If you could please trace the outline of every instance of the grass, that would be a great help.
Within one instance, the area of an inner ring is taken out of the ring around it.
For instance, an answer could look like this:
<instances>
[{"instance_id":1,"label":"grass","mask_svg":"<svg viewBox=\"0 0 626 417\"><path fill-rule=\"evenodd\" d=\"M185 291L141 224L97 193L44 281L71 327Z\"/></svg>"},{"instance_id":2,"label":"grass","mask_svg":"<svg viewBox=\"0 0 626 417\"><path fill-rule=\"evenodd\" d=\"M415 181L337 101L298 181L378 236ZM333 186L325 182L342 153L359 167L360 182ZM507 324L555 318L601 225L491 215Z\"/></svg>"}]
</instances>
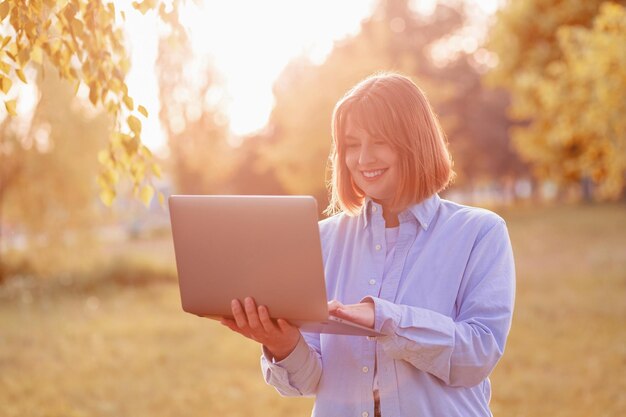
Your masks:
<instances>
[{"instance_id":1,"label":"grass","mask_svg":"<svg viewBox=\"0 0 626 417\"><path fill-rule=\"evenodd\" d=\"M259 369L259 347L232 334L216 323L181 313L177 285L169 279L158 279L151 283L130 272L125 279L121 268L113 268L109 279L91 280L89 285L54 283L45 285L25 279L11 282L0 288L0 417L26 416L305 416L310 414L312 399L284 399L263 382ZM499 213L507 220L515 251L518 275L516 309L506 353L492 376L493 388L492 409L495 416L626 416L626 207L619 205L506 210ZM165 266L174 264L169 241L140 244L141 256L152 254Z\"/></svg>"}]
</instances>

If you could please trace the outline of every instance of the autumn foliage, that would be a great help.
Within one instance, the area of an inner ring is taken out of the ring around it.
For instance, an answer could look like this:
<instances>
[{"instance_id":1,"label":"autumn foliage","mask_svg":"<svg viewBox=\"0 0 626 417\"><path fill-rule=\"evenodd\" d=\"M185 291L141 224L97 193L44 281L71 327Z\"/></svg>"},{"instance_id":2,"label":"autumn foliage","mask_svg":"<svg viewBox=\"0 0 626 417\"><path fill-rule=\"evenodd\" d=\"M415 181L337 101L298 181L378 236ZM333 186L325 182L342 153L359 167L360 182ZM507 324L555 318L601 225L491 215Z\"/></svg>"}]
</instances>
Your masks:
<instances>
[{"instance_id":1,"label":"autumn foliage","mask_svg":"<svg viewBox=\"0 0 626 417\"><path fill-rule=\"evenodd\" d=\"M134 102L125 80L130 66L122 26L125 16L124 12L117 11L113 1L97 0L42 0L20 1L5 0L0 3L0 20L2 31L0 37L0 88L6 110L12 116L16 116L16 100L20 90L15 85L16 81L28 83L24 73L26 67L31 66L42 72L44 60L48 61L61 77L74 86L77 92L82 83L89 89L89 99L94 106L101 106L114 118L115 129L108 146L97 155L102 167L98 180L101 190L101 200L109 206L115 197L117 184L123 174L132 180L135 194L148 205L154 194L151 177L161 175L159 167L154 163L151 152L141 141L142 119L149 117L145 107ZM171 21L176 13L176 5L169 11L161 1L147 0L134 3L134 7L144 13L153 8L158 8L162 20Z\"/></svg>"},{"instance_id":2,"label":"autumn foliage","mask_svg":"<svg viewBox=\"0 0 626 417\"><path fill-rule=\"evenodd\" d=\"M584 1L562 1L557 8L539 0L511 1L498 15L497 23L491 34L490 45L499 57L499 65L489 74L493 82L510 90L512 97L511 116L525 124L512 131L512 139L520 155L532 164L537 176L564 185L588 182L596 185L595 198L618 198L623 192L626 180L626 60L626 10L623 2Z\"/></svg>"}]
</instances>

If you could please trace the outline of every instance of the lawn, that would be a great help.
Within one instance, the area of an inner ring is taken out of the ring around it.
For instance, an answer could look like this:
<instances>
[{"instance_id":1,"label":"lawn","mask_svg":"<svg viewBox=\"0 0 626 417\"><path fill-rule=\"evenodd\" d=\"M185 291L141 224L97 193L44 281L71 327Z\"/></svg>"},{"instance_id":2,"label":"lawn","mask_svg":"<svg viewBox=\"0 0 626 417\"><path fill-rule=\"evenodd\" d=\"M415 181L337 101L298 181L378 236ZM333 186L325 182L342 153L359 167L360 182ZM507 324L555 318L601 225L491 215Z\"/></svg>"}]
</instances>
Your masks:
<instances>
[{"instance_id":1,"label":"lawn","mask_svg":"<svg viewBox=\"0 0 626 417\"><path fill-rule=\"evenodd\" d=\"M29 281L25 279L13 281L0 288L0 416L226 416L309 416L312 399L284 399L262 381L259 369L259 348L253 343L240 339L215 322L185 314L180 309L177 285L170 280L138 285L141 281L120 279L86 284ZM515 317L505 356L492 375L493 389L492 408L495 416L626 416L626 206L622 205L506 209L499 212L508 222L516 257L518 279ZM152 251L162 264L173 264L170 241L140 243L143 258Z\"/></svg>"}]
</instances>

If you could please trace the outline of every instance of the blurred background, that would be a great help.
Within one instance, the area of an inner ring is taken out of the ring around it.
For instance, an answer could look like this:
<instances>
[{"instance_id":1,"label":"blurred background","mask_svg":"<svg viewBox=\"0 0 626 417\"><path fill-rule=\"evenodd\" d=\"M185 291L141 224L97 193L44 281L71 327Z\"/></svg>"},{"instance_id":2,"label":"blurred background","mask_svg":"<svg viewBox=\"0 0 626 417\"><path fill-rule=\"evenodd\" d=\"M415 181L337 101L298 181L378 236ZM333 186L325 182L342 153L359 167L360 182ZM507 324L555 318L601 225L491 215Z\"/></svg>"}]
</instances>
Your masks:
<instances>
[{"instance_id":1,"label":"blurred background","mask_svg":"<svg viewBox=\"0 0 626 417\"><path fill-rule=\"evenodd\" d=\"M506 218L515 252L517 273L516 310L506 352L492 376L494 416L626 416L626 41L626 13L624 1L566 0L386 0L222 2L208 1L184 2L179 15L184 32L172 30L151 12L140 14L126 0L114 4L128 10L123 26L131 58L128 89L149 111L142 137L161 168L152 185L166 197L173 194L310 194L317 198L321 214L328 201L326 185L332 107L353 84L376 71L393 70L406 74L425 90L446 131L457 172L456 182L441 196L458 202L490 208ZM167 207L155 199L147 206L133 196L132 185L120 182L115 202L107 208L98 196L99 151L105 148L115 127L110 115L89 104L89 92L61 80L44 62L26 70L15 118L0 108L0 416L214 416L309 416L313 399L284 399L263 382L259 368L259 348L211 322L181 312ZM0 35L11 32L6 20L0 21Z\"/></svg>"}]
</instances>

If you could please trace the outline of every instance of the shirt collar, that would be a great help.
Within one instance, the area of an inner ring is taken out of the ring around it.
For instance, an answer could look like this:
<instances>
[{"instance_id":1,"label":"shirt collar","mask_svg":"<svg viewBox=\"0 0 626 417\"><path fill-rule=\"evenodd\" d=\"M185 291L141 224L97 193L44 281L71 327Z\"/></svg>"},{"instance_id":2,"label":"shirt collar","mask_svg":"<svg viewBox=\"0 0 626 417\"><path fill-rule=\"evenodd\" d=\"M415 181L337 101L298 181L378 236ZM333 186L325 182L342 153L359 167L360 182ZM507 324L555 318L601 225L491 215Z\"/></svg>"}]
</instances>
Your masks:
<instances>
[{"instance_id":1,"label":"shirt collar","mask_svg":"<svg viewBox=\"0 0 626 417\"><path fill-rule=\"evenodd\" d=\"M427 231L433 218L440 205L440 198L438 194L433 194L433 195L420 202L409 207L399 214L399 220L402 221L411 217L415 218L423 229ZM373 208L376 207L376 210L382 210L382 207L377 203L373 201L370 197L366 197L363 206L361 213L363 220L364 228L368 227L372 214L373 216Z\"/></svg>"}]
</instances>

